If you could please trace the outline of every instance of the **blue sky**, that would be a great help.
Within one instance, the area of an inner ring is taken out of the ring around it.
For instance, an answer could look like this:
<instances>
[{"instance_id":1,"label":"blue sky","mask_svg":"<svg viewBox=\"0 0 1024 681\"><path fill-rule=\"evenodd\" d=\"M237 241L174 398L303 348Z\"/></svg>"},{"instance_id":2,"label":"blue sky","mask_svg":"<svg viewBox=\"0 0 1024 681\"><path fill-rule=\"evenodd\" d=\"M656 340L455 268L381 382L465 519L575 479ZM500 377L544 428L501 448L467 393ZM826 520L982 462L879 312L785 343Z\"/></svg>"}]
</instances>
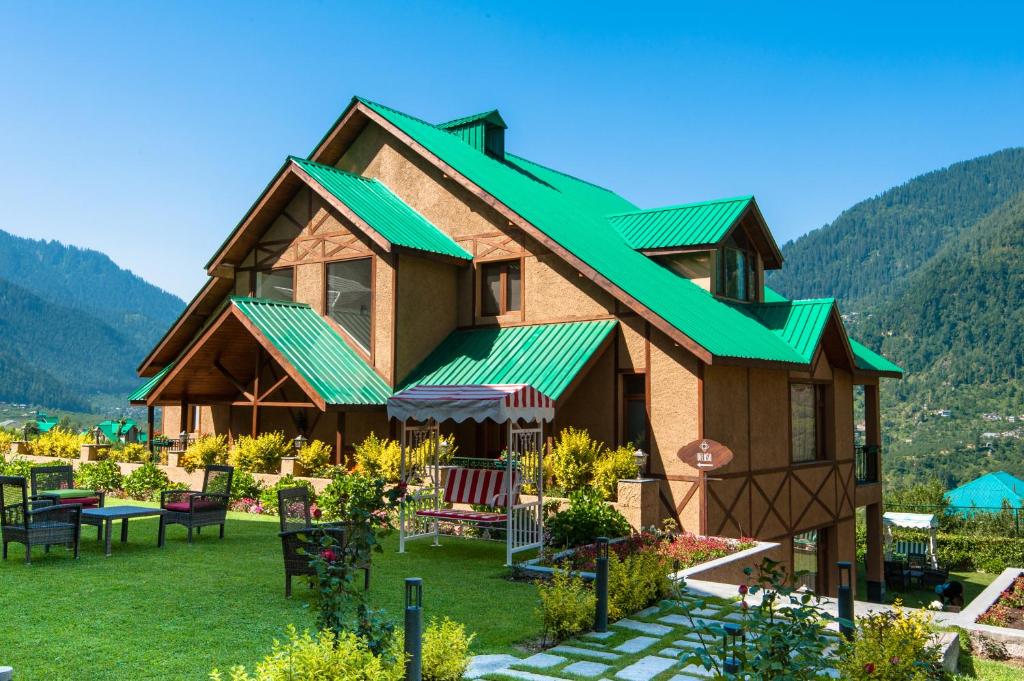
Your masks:
<instances>
[{"instance_id":1,"label":"blue sky","mask_svg":"<svg viewBox=\"0 0 1024 681\"><path fill-rule=\"evenodd\" d=\"M121 264L187 300L204 280L203 265L289 154L306 155L355 93L436 122L497 106L509 124L508 147L516 153L614 189L644 207L754 192L780 243L827 223L846 207L911 177L953 162L1024 143L1024 49L1019 33L1024 11L1011 5L912 3L822 7L823 3L729 3L726 8L685 4L355 3L0 3L0 230L100 249Z\"/></svg>"}]
</instances>

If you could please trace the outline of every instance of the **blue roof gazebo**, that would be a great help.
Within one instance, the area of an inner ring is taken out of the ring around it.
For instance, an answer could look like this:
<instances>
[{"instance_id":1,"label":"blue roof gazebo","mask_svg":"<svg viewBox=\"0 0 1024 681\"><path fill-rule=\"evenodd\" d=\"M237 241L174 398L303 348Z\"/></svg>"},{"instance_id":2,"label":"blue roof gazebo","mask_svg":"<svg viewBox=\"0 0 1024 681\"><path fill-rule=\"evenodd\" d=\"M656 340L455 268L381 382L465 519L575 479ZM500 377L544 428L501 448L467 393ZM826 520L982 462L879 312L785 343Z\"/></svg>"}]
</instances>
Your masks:
<instances>
[{"instance_id":1,"label":"blue roof gazebo","mask_svg":"<svg viewBox=\"0 0 1024 681\"><path fill-rule=\"evenodd\" d=\"M965 516L971 516L975 511L1000 512L1005 502L1013 509L1024 509L1024 481L1004 471L999 471L987 474L945 493L945 497L950 505L950 511Z\"/></svg>"}]
</instances>

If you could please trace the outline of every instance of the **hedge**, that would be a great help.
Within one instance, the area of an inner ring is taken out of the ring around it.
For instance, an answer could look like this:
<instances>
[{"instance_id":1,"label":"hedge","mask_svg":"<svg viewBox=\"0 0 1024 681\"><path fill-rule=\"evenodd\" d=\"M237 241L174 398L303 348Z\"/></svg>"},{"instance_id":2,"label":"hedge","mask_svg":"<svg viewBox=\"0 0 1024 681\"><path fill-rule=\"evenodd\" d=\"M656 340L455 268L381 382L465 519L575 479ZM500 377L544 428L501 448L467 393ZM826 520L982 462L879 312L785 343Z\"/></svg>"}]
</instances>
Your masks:
<instances>
[{"instance_id":1,"label":"hedge","mask_svg":"<svg viewBox=\"0 0 1024 681\"><path fill-rule=\"evenodd\" d=\"M1007 567L1024 567L1024 538L1005 536L983 536L968 534L941 533L937 535L937 551L939 564L954 570L998 573ZM928 533L910 530L894 530L894 540L928 541ZM863 561L866 553L865 544L865 536L861 528L858 528L858 538L857 555L858 561Z\"/></svg>"}]
</instances>

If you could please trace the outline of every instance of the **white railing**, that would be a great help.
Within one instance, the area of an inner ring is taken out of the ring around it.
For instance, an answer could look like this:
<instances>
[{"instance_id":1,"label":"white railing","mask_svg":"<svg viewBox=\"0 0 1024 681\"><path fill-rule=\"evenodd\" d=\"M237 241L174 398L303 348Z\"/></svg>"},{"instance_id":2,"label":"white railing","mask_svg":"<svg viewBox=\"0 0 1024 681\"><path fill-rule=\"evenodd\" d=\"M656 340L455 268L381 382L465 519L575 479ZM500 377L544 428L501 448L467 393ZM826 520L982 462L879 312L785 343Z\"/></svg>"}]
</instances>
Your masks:
<instances>
[{"instance_id":1,"label":"white railing","mask_svg":"<svg viewBox=\"0 0 1024 681\"><path fill-rule=\"evenodd\" d=\"M540 425L525 427L510 422L508 431L509 455L509 470L520 470L522 477L522 491L537 495L534 501L516 504L507 510L507 565L511 565L513 554L542 547L543 543L543 481L542 448L543 431ZM508 491L510 503L513 498L511 487ZM512 475L507 475L510 488Z\"/></svg>"}]
</instances>

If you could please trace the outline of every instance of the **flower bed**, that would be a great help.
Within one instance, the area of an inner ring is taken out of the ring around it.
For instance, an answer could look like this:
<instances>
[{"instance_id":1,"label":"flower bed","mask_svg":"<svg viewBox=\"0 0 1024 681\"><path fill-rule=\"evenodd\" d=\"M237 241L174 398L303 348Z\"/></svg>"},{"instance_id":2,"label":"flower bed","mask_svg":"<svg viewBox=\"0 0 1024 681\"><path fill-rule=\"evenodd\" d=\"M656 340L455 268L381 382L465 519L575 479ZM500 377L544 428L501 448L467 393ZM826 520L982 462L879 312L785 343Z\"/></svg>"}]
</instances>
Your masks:
<instances>
[{"instance_id":1,"label":"flower bed","mask_svg":"<svg viewBox=\"0 0 1024 681\"><path fill-rule=\"evenodd\" d=\"M667 567L674 567L678 561L678 569L683 569L730 555L755 546L756 540L746 538L736 539L717 537L703 537L690 534L678 534L645 531L611 542L609 549L621 560L633 554L653 554L662 558ZM598 548L596 544L588 544L571 550L544 557L536 565L549 568L566 567L575 572L593 572Z\"/></svg>"},{"instance_id":2,"label":"flower bed","mask_svg":"<svg viewBox=\"0 0 1024 681\"><path fill-rule=\"evenodd\" d=\"M979 624L1024 630L1024 575L1019 575L1010 586L1001 593L998 600L985 611L977 620Z\"/></svg>"}]
</instances>

